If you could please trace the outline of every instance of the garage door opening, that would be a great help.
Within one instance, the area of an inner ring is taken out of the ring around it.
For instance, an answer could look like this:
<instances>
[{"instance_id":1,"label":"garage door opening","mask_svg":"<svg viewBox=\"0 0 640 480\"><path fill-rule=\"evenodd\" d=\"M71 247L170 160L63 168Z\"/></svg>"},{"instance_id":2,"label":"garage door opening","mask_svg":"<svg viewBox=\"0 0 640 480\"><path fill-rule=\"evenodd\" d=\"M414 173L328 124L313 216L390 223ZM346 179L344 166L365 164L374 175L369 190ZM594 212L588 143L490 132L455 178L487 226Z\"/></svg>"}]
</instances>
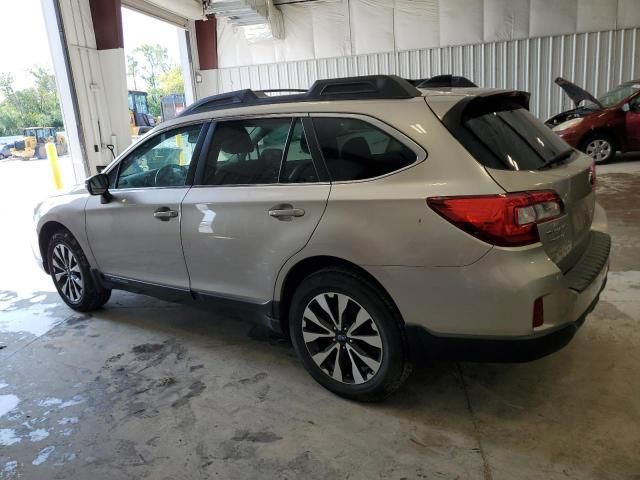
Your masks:
<instances>
[{"instance_id":1,"label":"garage door opening","mask_svg":"<svg viewBox=\"0 0 640 480\"><path fill-rule=\"evenodd\" d=\"M183 57L189 53L184 49L186 31L178 26L132 9L122 8L123 31L128 94L129 119L132 138L137 139L158 124L176 117L193 97L191 90L189 61L184 62Z\"/></svg>"}]
</instances>

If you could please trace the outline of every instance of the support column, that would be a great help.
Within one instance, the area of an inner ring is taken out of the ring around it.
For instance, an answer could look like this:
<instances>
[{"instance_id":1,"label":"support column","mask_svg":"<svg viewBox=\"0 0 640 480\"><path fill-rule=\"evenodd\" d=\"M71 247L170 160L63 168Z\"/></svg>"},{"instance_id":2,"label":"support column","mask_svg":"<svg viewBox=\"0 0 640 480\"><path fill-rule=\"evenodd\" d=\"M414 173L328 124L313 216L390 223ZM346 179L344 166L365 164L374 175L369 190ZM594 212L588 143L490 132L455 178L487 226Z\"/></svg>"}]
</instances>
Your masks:
<instances>
[{"instance_id":1,"label":"support column","mask_svg":"<svg viewBox=\"0 0 640 480\"><path fill-rule=\"evenodd\" d=\"M201 98L219 93L218 70L217 39L217 29L216 20L213 15L209 15L207 20L196 20L194 23L194 31L196 39L198 68L196 72L196 86L198 98Z\"/></svg>"},{"instance_id":2,"label":"support column","mask_svg":"<svg viewBox=\"0 0 640 480\"><path fill-rule=\"evenodd\" d=\"M75 156L80 155L84 166L84 172L76 171L76 177L80 181L82 176L94 174L99 168L107 165L113 158L109 146L113 145L115 151L120 152L131 143L129 123L128 98L120 0L41 0L45 14L45 20L50 38L58 36L58 49L51 45L58 86L61 93L62 108L75 166L80 160ZM53 16L47 14L52 11L58 14Z\"/></svg>"}]
</instances>

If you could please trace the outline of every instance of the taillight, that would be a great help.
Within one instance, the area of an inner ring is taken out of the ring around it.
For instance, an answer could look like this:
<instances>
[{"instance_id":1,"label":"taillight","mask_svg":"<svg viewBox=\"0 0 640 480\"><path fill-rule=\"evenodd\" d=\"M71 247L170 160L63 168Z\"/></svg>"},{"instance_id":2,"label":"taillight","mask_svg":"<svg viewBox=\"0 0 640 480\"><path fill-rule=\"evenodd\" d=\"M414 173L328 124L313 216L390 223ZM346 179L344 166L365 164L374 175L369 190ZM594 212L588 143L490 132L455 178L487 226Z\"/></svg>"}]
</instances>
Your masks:
<instances>
[{"instance_id":1,"label":"taillight","mask_svg":"<svg viewBox=\"0 0 640 480\"><path fill-rule=\"evenodd\" d=\"M427 197L427 204L435 211L448 221L475 237L497 246L521 246L536 243L539 239L537 224L557 218L563 214L563 204L556 192L548 190L542 190L492 195L439 197Z\"/></svg>"}]
</instances>

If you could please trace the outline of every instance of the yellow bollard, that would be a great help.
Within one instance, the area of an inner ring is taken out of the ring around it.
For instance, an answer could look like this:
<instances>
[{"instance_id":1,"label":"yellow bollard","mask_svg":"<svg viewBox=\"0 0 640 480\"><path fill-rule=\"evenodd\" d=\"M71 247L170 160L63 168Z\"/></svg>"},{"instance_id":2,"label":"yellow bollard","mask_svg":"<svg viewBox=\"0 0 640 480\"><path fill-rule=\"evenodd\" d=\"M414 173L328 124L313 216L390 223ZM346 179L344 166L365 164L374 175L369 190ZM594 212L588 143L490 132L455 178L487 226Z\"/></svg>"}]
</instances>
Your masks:
<instances>
[{"instance_id":1,"label":"yellow bollard","mask_svg":"<svg viewBox=\"0 0 640 480\"><path fill-rule=\"evenodd\" d=\"M62 180L58 162L58 157L55 144L49 141L46 145L46 151L48 159L49 160L52 172L54 184L57 191L63 188Z\"/></svg>"},{"instance_id":2,"label":"yellow bollard","mask_svg":"<svg viewBox=\"0 0 640 480\"><path fill-rule=\"evenodd\" d=\"M186 158L184 149L185 145L184 139L182 134L178 134L176 137L176 146L180 149L179 160L179 165L184 166L186 163Z\"/></svg>"}]
</instances>

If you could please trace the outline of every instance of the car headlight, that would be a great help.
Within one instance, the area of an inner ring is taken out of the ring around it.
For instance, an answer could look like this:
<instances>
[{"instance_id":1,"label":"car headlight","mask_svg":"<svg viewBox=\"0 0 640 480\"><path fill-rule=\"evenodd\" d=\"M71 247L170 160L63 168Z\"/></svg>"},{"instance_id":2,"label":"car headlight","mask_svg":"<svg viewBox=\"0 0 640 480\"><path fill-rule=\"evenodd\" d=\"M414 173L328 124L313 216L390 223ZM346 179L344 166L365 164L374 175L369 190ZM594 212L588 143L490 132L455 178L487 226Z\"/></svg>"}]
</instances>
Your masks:
<instances>
[{"instance_id":1,"label":"car headlight","mask_svg":"<svg viewBox=\"0 0 640 480\"><path fill-rule=\"evenodd\" d=\"M575 118L563 122L553 127L552 130L556 132L566 130L574 127L581 123L584 119L585 118Z\"/></svg>"}]
</instances>

